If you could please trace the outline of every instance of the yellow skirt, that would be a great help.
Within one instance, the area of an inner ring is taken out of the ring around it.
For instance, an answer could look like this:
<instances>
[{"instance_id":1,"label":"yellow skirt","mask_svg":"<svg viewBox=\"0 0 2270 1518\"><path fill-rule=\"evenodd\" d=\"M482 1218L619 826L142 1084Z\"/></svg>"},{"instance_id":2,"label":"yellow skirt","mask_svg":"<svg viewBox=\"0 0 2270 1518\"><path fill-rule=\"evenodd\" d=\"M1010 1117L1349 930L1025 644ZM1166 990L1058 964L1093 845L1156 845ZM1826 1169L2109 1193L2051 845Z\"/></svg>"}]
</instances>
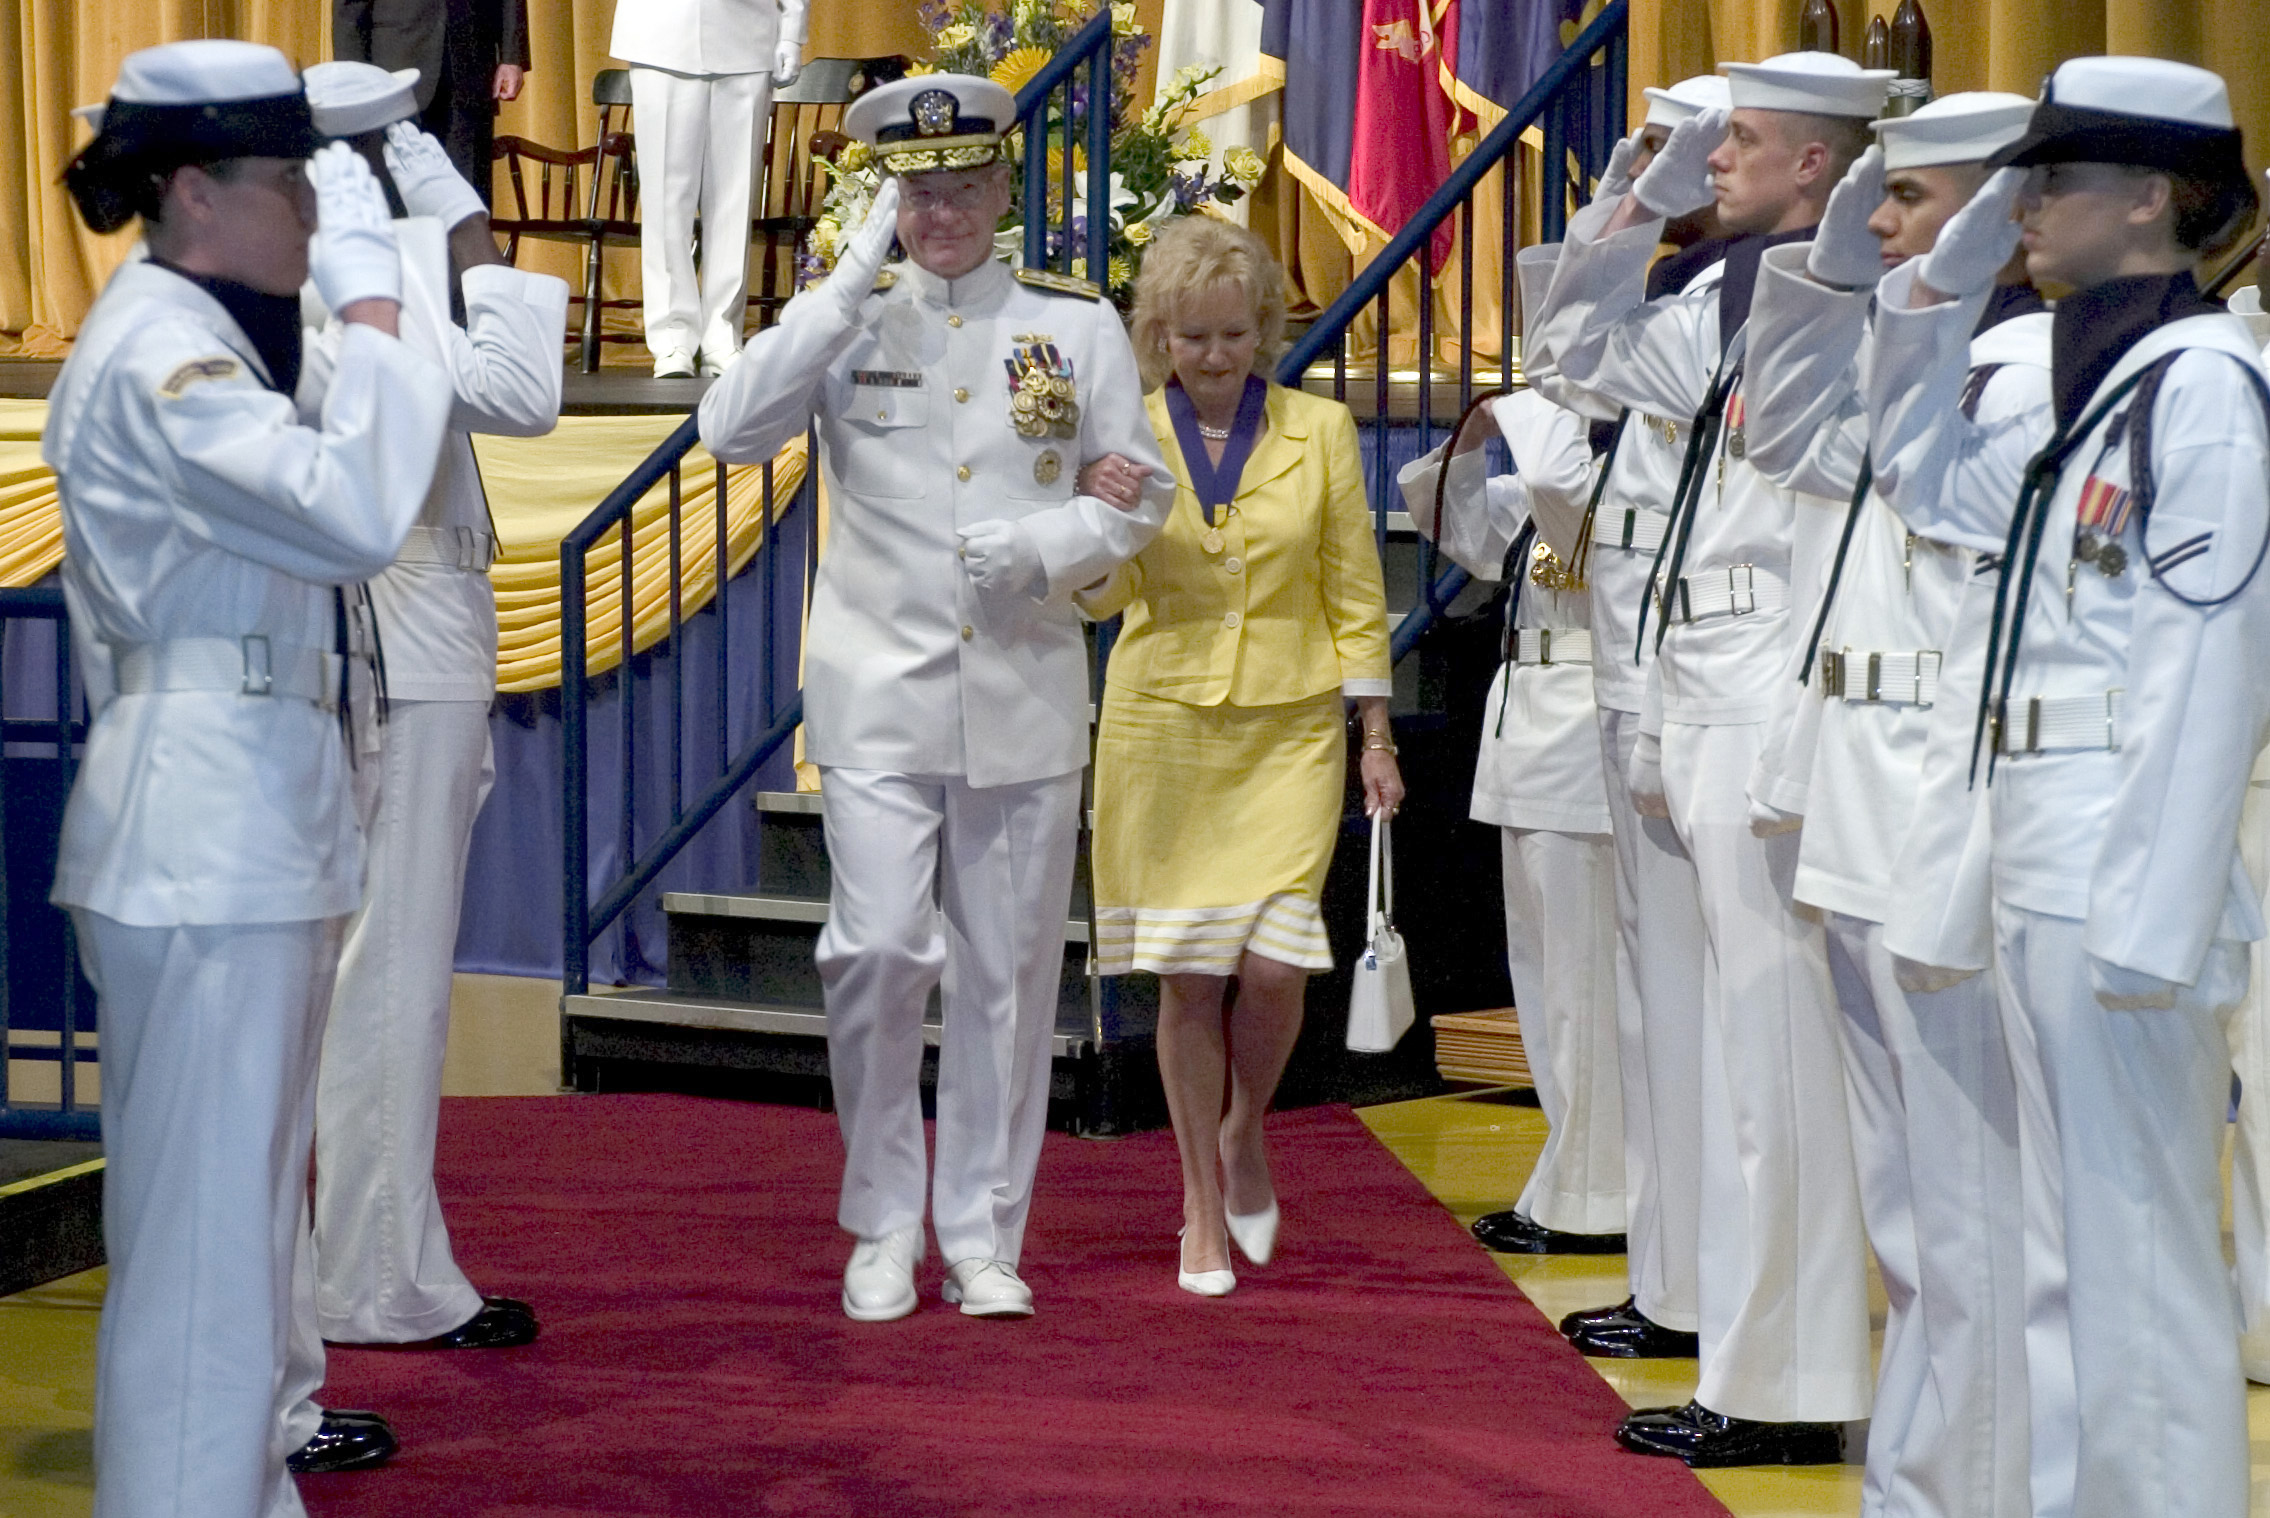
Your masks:
<instances>
[{"instance_id":1,"label":"yellow skirt","mask_svg":"<svg viewBox=\"0 0 2270 1518\"><path fill-rule=\"evenodd\" d=\"M1232 975L1245 951L1311 971L1333 967L1318 901L1333 852L1345 787L1346 745L1342 699L1337 690L1285 705L1200 707L1107 685L1098 737L1095 788L1094 878L1099 971Z\"/></svg>"}]
</instances>

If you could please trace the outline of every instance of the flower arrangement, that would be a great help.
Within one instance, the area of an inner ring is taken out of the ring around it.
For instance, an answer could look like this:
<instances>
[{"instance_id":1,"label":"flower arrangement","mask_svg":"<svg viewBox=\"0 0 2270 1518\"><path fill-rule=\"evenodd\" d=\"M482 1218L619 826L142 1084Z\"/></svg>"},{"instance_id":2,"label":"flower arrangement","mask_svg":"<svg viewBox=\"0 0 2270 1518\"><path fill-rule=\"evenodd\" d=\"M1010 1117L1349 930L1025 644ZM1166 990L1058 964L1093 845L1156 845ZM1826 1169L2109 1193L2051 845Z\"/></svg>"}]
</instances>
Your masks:
<instances>
[{"instance_id":1,"label":"flower arrangement","mask_svg":"<svg viewBox=\"0 0 2270 1518\"><path fill-rule=\"evenodd\" d=\"M1060 257L1067 236L1073 249L1085 248L1090 214L1109 217L1108 269L1090 274L1084 256L1072 259L1073 273L1099 281L1123 307L1130 303L1143 252L1160 224L1171 217L1206 213L1242 199L1262 176L1263 163L1250 149L1232 149L1216 168L1213 143L1189 120L1190 110L1219 71L1188 67L1172 77L1149 109L1138 110L1132 94L1142 58L1153 39L1136 25L1132 0L1110 4L1113 28L1111 153L1108 204L1090 211L1085 148L1089 89L1083 76L1051 102L1047 124L1048 198L1044 210L1051 256ZM924 0L919 16L934 45L932 61L913 71L985 75L1014 93L1030 81L1091 17L1070 0ZM800 284L824 278L845 238L863 223L881 181L871 152L864 144L852 143L830 165L831 185L801 261ZM1014 262L1023 249L1026 211L1020 174L1012 207L996 231L997 254ZM1062 206L1062 171L1068 143L1073 167L1073 204ZM1022 161L1023 130L1010 139L1012 158Z\"/></svg>"}]
</instances>

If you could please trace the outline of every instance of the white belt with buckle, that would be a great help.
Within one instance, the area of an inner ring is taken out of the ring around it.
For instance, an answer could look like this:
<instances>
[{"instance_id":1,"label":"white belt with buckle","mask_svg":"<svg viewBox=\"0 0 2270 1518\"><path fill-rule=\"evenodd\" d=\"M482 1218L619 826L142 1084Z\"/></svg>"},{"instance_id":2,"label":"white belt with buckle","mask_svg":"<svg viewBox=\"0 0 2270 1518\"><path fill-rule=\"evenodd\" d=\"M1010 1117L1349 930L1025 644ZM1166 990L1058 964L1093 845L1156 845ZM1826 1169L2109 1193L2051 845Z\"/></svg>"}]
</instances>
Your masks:
<instances>
[{"instance_id":1,"label":"white belt with buckle","mask_svg":"<svg viewBox=\"0 0 2270 1518\"><path fill-rule=\"evenodd\" d=\"M1740 616L1786 608L1789 602L1787 585L1775 575L1747 564L1682 577L1661 600L1662 615L1673 623L1690 623L1722 615Z\"/></svg>"},{"instance_id":2,"label":"white belt with buckle","mask_svg":"<svg viewBox=\"0 0 2270 1518\"><path fill-rule=\"evenodd\" d=\"M1887 652L1822 649L1819 653L1822 696L1857 703L1907 704L1926 708L1934 705L1943 657L1939 650Z\"/></svg>"},{"instance_id":3,"label":"white belt with buckle","mask_svg":"<svg viewBox=\"0 0 2270 1518\"><path fill-rule=\"evenodd\" d=\"M1516 630L1512 663L1523 666L1590 665L1592 661L1592 638L1587 629L1524 628Z\"/></svg>"},{"instance_id":4,"label":"white belt with buckle","mask_svg":"<svg viewBox=\"0 0 2270 1518\"><path fill-rule=\"evenodd\" d=\"M487 532L465 527L434 527L414 526L409 531L394 562L406 564L443 566L470 572L487 572L497 557L497 540Z\"/></svg>"},{"instance_id":5,"label":"white belt with buckle","mask_svg":"<svg viewBox=\"0 0 2270 1518\"><path fill-rule=\"evenodd\" d=\"M1665 513L1642 507L1603 508L1593 515L1592 542L1652 555L1661 547L1670 519Z\"/></svg>"},{"instance_id":6,"label":"white belt with buckle","mask_svg":"<svg viewBox=\"0 0 2270 1518\"><path fill-rule=\"evenodd\" d=\"M336 709L340 664L339 656L316 649L275 644L265 635L253 634L239 638L211 637L184 638L118 648L116 655L117 688L121 695L163 692L214 691L261 697L286 697L304 700L327 710Z\"/></svg>"},{"instance_id":7,"label":"white belt with buckle","mask_svg":"<svg viewBox=\"0 0 2270 1518\"><path fill-rule=\"evenodd\" d=\"M2118 750L2124 690L2115 689L2096 695L2005 700L1997 702L1994 715L1995 745L2000 754L2011 755L2066 750Z\"/></svg>"}]
</instances>

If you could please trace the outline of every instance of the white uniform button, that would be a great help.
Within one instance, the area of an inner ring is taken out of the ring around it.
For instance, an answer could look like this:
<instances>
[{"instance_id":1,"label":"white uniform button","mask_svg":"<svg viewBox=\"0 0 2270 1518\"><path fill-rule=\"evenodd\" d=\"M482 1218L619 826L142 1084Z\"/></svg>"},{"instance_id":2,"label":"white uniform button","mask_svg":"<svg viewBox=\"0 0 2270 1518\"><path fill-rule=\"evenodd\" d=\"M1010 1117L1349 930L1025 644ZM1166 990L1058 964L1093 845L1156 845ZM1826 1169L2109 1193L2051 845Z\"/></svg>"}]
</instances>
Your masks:
<instances>
[{"instance_id":1,"label":"white uniform button","mask_svg":"<svg viewBox=\"0 0 2270 1518\"><path fill-rule=\"evenodd\" d=\"M957 387L953 394L957 403L966 403L970 397L969 389Z\"/></svg>"},{"instance_id":2,"label":"white uniform button","mask_svg":"<svg viewBox=\"0 0 2270 1518\"><path fill-rule=\"evenodd\" d=\"M967 482L971 477L972 472L968 465L958 466L957 473L957 478L962 481Z\"/></svg>"},{"instance_id":3,"label":"white uniform button","mask_svg":"<svg viewBox=\"0 0 2270 1518\"><path fill-rule=\"evenodd\" d=\"M963 318L957 314L950 314L946 320L949 327L959 329L963 324Z\"/></svg>"},{"instance_id":4,"label":"white uniform button","mask_svg":"<svg viewBox=\"0 0 2270 1518\"><path fill-rule=\"evenodd\" d=\"M963 641L971 641L974 637L974 629L968 625L963 625L960 630L960 635Z\"/></svg>"},{"instance_id":5,"label":"white uniform button","mask_svg":"<svg viewBox=\"0 0 2270 1518\"><path fill-rule=\"evenodd\" d=\"M1226 560L1224 567L1229 574L1239 574L1242 570L1242 559L1232 556Z\"/></svg>"},{"instance_id":6,"label":"white uniform button","mask_svg":"<svg viewBox=\"0 0 2270 1518\"><path fill-rule=\"evenodd\" d=\"M1241 625L1241 617L1239 613L1232 611L1223 616L1223 624L1226 629L1235 630Z\"/></svg>"}]
</instances>

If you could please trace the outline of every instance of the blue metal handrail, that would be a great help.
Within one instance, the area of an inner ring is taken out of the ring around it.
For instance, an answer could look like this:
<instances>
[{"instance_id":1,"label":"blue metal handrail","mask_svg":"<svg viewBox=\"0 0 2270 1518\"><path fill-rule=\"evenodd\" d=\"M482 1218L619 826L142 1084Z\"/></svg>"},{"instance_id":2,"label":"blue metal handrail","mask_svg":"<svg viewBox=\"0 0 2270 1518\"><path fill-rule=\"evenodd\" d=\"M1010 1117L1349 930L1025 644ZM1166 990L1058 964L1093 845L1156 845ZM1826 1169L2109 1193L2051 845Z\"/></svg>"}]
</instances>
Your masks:
<instances>
[{"instance_id":1,"label":"blue metal handrail","mask_svg":"<svg viewBox=\"0 0 2270 1518\"><path fill-rule=\"evenodd\" d=\"M681 466L698 442L698 420L690 416L562 539L563 983L571 996L588 991L591 945L787 742L803 718L801 691L767 714L763 733L730 761L723 753L726 642L721 636L718 669L720 747L718 776L688 804L682 794L682 721L673 721L671 824L643 851L637 849L635 795L637 751L631 712L634 644L633 521L637 503L666 480L670 483L671 643L680 631L679 495ZM1087 270L1100 283L1104 277L1109 226L1112 29L1107 5L1016 96L1017 115L1024 128L1027 265L1047 268L1046 166L1051 96L1062 89L1061 121L1068 141L1076 120L1072 87L1082 64L1090 70L1085 116L1088 184ZM590 895L587 561L590 552L611 531L621 534L621 660L624 719L621 832L623 873L595 903ZM722 623L729 569L724 465L717 479L717 573L713 606ZM772 554L776 527L770 464L766 468L763 553ZM1071 219L1072 153L1063 154L1062 210L1067 233ZM683 717L683 668L672 663L673 716ZM770 620L760 635L760 656L771 669ZM816 439L809 439L807 482L820 465ZM1065 269L1072 263L1071 238L1066 235L1060 250Z\"/></svg>"}]
</instances>

